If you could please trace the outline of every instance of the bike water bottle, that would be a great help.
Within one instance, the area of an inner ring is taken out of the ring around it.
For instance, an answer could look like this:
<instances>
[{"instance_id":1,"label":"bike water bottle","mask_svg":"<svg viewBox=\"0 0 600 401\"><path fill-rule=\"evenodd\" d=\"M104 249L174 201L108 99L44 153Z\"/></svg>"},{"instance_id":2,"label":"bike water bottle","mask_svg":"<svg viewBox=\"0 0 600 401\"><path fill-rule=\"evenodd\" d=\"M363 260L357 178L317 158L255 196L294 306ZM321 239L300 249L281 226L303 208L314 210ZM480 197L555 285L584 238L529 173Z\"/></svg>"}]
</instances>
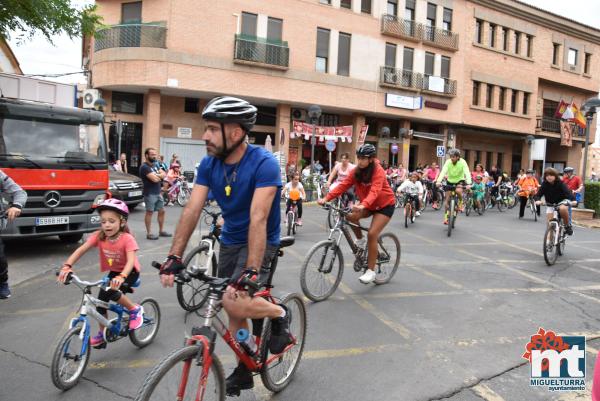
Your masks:
<instances>
[{"instance_id":1,"label":"bike water bottle","mask_svg":"<svg viewBox=\"0 0 600 401\"><path fill-rule=\"evenodd\" d=\"M241 327L236 333L236 339L242 348L253 358L256 354L254 350L253 351L254 345L254 340L247 329Z\"/></svg>"}]
</instances>

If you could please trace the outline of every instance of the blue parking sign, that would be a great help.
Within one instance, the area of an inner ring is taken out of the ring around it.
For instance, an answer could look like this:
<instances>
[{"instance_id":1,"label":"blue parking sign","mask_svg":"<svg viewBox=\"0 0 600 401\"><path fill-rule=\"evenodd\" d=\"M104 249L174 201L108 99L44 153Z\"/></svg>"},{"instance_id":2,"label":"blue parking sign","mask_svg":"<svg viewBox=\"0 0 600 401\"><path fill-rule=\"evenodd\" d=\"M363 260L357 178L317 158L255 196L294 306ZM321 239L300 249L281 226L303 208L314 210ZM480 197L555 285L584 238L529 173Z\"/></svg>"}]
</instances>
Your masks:
<instances>
[{"instance_id":1,"label":"blue parking sign","mask_svg":"<svg viewBox=\"0 0 600 401\"><path fill-rule=\"evenodd\" d=\"M436 151L437 157L441 157L440 158L445 156L445 147L443 146L437 146Z\"/></svg>"}]
</instances>

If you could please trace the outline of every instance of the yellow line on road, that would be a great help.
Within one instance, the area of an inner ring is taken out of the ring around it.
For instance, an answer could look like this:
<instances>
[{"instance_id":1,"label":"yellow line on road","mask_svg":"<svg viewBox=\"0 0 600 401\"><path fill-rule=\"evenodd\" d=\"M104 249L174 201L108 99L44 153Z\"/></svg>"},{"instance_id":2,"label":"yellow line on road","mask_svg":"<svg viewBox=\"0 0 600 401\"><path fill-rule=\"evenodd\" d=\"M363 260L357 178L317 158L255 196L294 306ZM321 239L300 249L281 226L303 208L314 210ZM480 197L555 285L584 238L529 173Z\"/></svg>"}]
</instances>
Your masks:
<instances>
[{"instance_id":1,"label":"yellow line on road","mask_svg":"<svg viewBox=\"0 0 600 401\"><path fill-rule=\"evenodd\" d=\"M406 235L405 234L421 240L424 241L429 244L436 245L437 247L438 243L437 242L432 240L429 238L413 233L407 230L402 231L402 235Z\"/></svg>"},{"instance_id":2,"label":"yellow line on road","mask_svg":"<svg viewBox=\"0 0 600 401\"><path fill-rule=\"evenodd\" d=\"M490 387L483 383L480 383L471 388L478 396L487 401L505 401L504 398L499 395L490 388Z\"/></svg>"},{"instance_id":3,"label":"yellow line on road","mask_svg":"<svg viewBox=\"0 0 600 401\"><path fill-rule=\"evenodd\" d=\"M48 308L31 309L19 310L12 312L0 312L0 316L23 316L35 314L40 314L58 312L64 311L73 307L70 305L68 306Z\"/></svg>"},{"instance_id":4,"label":"yellow line on road","mask_svg":"<svg viewBox=\"0 0 600 401\"><path fill-rule=\"evenodd\" d=\"M540 252L534 251L530 249L513 244L510 243L505 241L500 240L480 234L472 233L471 234L473 235L486 240L505 245L506 246L526 252L539 256L543 257L543 254ZM540 236L540 240L541 238L543 236Z\"/></svg>"},{"instance_id":5,"label":"yellow line on road","mask_svg":"<svg viewBox=\"0 0 600 401\"><path fill-rule=\"evenodd\" d=\"M449 286L456 289L462 289L463 287L462 285L435 273L429 271L421 267L417 266L413 264L406 264L407 267L411 269L421 273L429 277L437 280L440 281Z\"/></svg>"},{"instance_id":6,"label":"yellow line on road","mask_svg":"<svg viewBox=\"0 0 600 401\"><path fill-rule=\"evenodd\" d=\"M520 270L507 265L503 263L494 261L488 258L469 252L465 250L459 249L458 252L465 254L469 256L477 258L481 260L501 267L505 269L513 272L527 278L532 281L542 284L546 284L550 283L547 280L541 279L528 273L524 272Z\"/></svg>"}]
</instances>

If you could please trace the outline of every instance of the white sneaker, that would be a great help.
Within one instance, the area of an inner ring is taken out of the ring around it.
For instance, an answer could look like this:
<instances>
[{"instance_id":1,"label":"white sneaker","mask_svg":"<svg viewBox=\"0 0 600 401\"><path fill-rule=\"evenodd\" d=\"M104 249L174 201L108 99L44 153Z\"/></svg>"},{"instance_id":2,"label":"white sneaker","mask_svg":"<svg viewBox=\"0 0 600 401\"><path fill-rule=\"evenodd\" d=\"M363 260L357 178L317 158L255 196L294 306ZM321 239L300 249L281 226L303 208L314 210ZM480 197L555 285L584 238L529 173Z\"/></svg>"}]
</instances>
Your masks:
<instances>
[{"instance_id":1,"label":"white sneaker","mask_svg":"<svg viewBox=\"0 0 600 401\"><path fill-rule=\"evenodd\" d=\"M422 214L418 211L417 210L415 214L416 216L417 217L418 217Z\"/></svg>"},{"instance_id":2,"label":"white sneaker","mask_svg":"<svg viewBox=\"0 0 600 401\"><path fill-rule=\"evenodd\" d=\"M358 239L356 241L356 246L361 249L366 249L367 242L366 238L362 237L364 238Z\"/></svg>"},{"instance_id":3,"label":"white sneaker","mask_svg":"<svg viewBox=\"0 0 600 401\"><path fill-rule=\"evenodd\" d=\"M373 282L375 280L376 276L376 274L374 270L367 269L365 273L361 276L359 277L359 281L364 284L368 284Z\"/></svg>"}]
</instances>

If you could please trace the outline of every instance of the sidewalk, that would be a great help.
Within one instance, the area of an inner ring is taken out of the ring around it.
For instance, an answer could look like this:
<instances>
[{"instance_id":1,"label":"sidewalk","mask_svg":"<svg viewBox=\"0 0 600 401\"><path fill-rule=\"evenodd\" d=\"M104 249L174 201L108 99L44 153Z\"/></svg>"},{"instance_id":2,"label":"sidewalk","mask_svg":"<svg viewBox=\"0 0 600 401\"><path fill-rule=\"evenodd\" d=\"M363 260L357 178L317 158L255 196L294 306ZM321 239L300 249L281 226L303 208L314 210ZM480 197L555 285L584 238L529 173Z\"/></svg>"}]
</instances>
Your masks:
<instances>
[{"instance_id":1,"label":"sidewalk","mask_svg":"<svg viewBox=\"0 0 600 401\"><path fill-rule=\"evenodd\" d=\"M600 228L600 219L591 219L589 220L575 220L573 221L576 225L588 228Z\"/></svg>"}]
</instances>

